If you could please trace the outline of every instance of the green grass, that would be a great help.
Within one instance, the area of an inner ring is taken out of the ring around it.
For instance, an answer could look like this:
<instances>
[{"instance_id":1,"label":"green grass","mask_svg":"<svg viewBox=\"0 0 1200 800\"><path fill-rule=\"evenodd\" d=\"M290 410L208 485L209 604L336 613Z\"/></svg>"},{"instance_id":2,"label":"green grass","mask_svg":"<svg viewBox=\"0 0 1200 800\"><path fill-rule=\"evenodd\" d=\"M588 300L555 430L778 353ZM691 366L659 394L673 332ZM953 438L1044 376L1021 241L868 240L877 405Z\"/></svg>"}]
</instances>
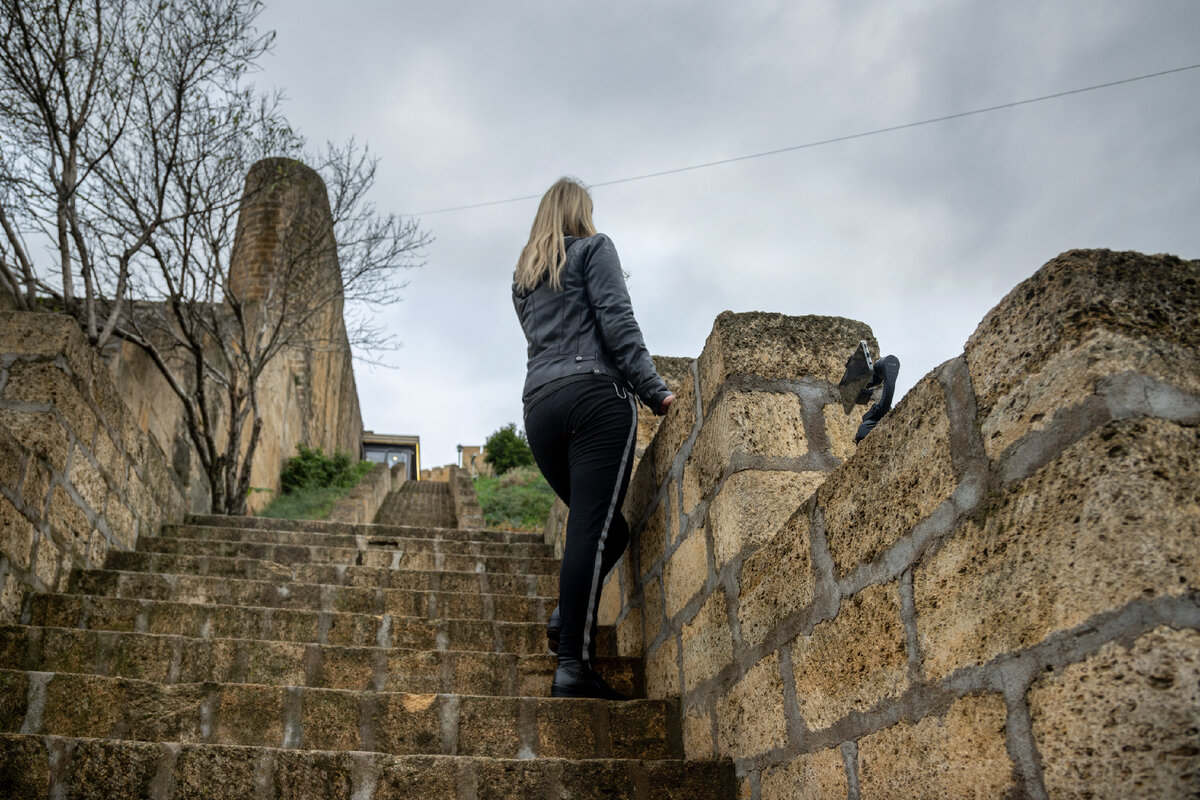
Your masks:
<instances>
[{"instance_id":1,"label":"green grass","mask_svg":"<svg viewBox=\"0 0 1200 800\"><path fill-rule=\"evenodd\" d=\"M288 460L281 477L282 493L256 515L278 519L327 519L337 500L349 493L374 464L367 461L354 462L344 452L327 457L320 448L311 449L302 444L298 444L299 455Z\"/></svg>"},{"instance_id":2,"label":"green grass","mask_svg":"<svg viewBox=\"0 0 1200 800\"><path fill-rule=\"evenodd\" d=\"M488 527L527 531L540 531L544 529L548 515L555 498L554 493L536 467L517 467L496 478L480 477L475 480L476 491Z\"/></svg>"}]
</instances>

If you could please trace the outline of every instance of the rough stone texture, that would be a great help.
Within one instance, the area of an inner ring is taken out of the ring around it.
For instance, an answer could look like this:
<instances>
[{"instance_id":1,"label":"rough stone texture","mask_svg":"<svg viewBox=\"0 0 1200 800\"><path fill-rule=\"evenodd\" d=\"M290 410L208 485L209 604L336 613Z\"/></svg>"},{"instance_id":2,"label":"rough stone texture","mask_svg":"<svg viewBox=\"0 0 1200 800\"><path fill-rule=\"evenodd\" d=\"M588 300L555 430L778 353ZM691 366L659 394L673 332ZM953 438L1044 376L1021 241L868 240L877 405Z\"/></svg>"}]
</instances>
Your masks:
<instances>
[{"instance_id":1,"label":"rough stone texture","mask_svg":"<svg viewBox=\"0 0 1200 800\"><path fill-rule=\"evenodd\" d=\"M727 473L733 460L740 456L753 455L798 458L809 450L803 427L800 400L795 394L760 391L733 391L725 392L714 407L706 413L703 425L685 467L701 496L707 496L720 479Z\"/></svg>"},{"instance_id":2,"label":"rough stone texture","mask_svg":"<svg viewBox=\"0 0 1200 800\"><path fill-rule=\"evenodd\" d=\"M34 589L54 589L67 580L71 567L84 567L111 549L131 548L140 532L182 517L186 502L184 489L153 440L134 425L99 357L91 351L74 321L61 315L24 312L0 313L0 348L9 364L0 396L0 453L8 462L2 476L6 497L0 500L0 555L9 561L0 622L14 622L23 596Z\"/></svg>"},{"instance_id":3,"label":"rough stone texture","mask_svg":"<svg viewBox=\"0 0 1200 800\"><path fill-rule=\"evenodd\" d=\"M1162 595L1179 595L1200 588L1200 429L1152 419L1110 423L1075 443L1034 475L992 498L982 523L969 520L940 551L916 569L914 583L918 625L927 674L936 678L964 665L983 663L1002 653L1036 644L1050 633L1079 625L1095 615L1138 599Z\"/></svg>"},{"instance_id":4,"label":"rough stone texture","mask_svg":"<svg viewBox=\"0 0 1200 800\"><path fill-rule=\"evenodd\" d=\"M685 754L688 759L701 760L706 760L714 757L714 742L712 730L712 708L706 703L689 706L684 709L683 726L683 741Z\"/></svg>"},{"instance_id":5,"label":"rough stone texture","mask_svg":"<svg viewBox=\"0 0 1200 800\"><path fill-rule=\"evenodd\" d=\"M682 542L666 562L664 566L665 610L668 619L674 618L694 595L703 588L709 574L706 537L704 528L696 527Z\"/></svg>"},{"instance_id":6,"label":"rough stone texture","mask_svg":"<svg viewBox=\"0 0 1200 800\"><path fill-rule=\"evenodd\" d=\"M655 483L661 484L681 447L692 432L697 415L695 383L692 372L693 359L654 357L660 373L676 397L666 415L660 418L641 409L639 419L639 449L650 451L653 459ZM653 426L652 434L643 442L643 426Z\"/></svg>"},{"instance_id":7,"label":"rough stone texture","mask_svg":"<svg viewBox=\"0 0 1200 800\"><path fill-rule=\"evenodd\" d=\"M739 578L740 594L738 612L742 640L758 645L792 612L806 607L814 601L815 577L812 564L808 506L799 509L769 542L743 562Z\"/></svg>"},{"instance_id":8,"label":"rough stone texture","mask_svg":"<svg viewBox=\"0 0 1200 800\"><path fill-rule=\"evenodd\" d=\"M857 446L853 440L869 406L856 406L847 414L839 403L829 403L822 407L822 416L827 437L830 443L830 454L843 461L849 458L856 452Z\"/></svg>"},{"instance_id":9,"label":"rough stone texture","mask_svg":"<svg viewBox=\"0 0 1200 800\"><path fill-rule=\"evenodd\" d=\"M1200 281L1196 280L1200 262L1182 260L1172 256L1098 250L1074 250L1052 259L1030 278L1017 286L986 316L968 342L965 350L982 420L988 425L994 412L1017 419L1044 412L1026 406L1021 386L1043 371L1052 354L1086 345L1093 334L1105 331L1109 342L1136 341L1136 348L1127 351L1122 346L1104 353L1104 363L1090 363L1088 376L1132 368L1195 393L1200 392L1200 375L1194 356L1200 345L1200 329L1195 323L1196 308L1200 305ZM1075 404L1080 394L1060 399L1059 406ZM1078 390L1074 377L1064 387L1063 392Z\"/></svg>"},{"instance_id":10,"label":"rough stone texture","mask_svg":"<svg viewBox=\"0 0 1200 800\"><path fill-rule=\"evenodd\" d=\"M900 617L900 601L898 587L893 583L868 587L850 598L844 600L836 618L816 626L810 636L801 635L794 640L792 648L797 700L801 715L812 730L824 729L853 711L865 712L885 699L898 697L907 687L907 658L904 627Z\"/></svg>"},{"instance_id":11,"label":"rough stone texture","mask_svg":"<svg viewBox=\"0 0 1200 800\"><path fill-rule=\"evenodd\" d=\"M645 629L645 640L648 644L653 642L657 639L663 623L663 594L661 581L659 577L655 576L645 583L644 590L645 609L644 613Z\"/></svg>"},{"instance_id":12,"label":"rough stone texture","mask_svg":"<svg viewBox=\"0 0 1200 800\"><path fill-rule=\"evenodd\" d=\"M646 688L647 696L653 699L680 696L679 669L679 656L676 638L670 637L662 641L659 645L646 659Z\"/></svg>"},{"instance_id":13,"label":"rough stone texture","mask_svg":"<svg viewBox=\"0 0 1200 800\"><path fill-rule=\"evenodd\" d=\"M825 800L829 798L844 798L848 792L848 782L841 752L837 747L810 754L801 754L782 764L766 768L762 773L760 794L761 800Z\"/></svg>"},{"instance_id":14,"label":"rough stone texture","mask_svg":"<svg viewBox=\"0 0 1200 800\"><path fill-rule=\"evenodd\" d=\"M760 755L787 743L787 725L783 705L783 688L779 668L778 652L772 652L748 670L740 680L722 694L716 706L717 714L719 752L736 759Z\"/></svg>"},{"instance_id":15,"label":"rough stone texture","mask_svg":"<svg viewBox=\"0 0 1200 800\"><path fill-rule=\"evenodd\" d=\"M641 530L633 537L638 549L638 563L641 574L643 580L659 563L664 553L666 546L666 513L665 504L659 502Z\"/></svg>"},{"instance_id":16,"label":"rough stone texture","mask_svg":"<svg viewBox=\"0 0 1200 800\"><path fill-rule=\"evenodd\" d=\"M727 605L724 593L719 589L712 593L691 621L683 625L681 634L682 662L686 691L690 693L697 685L714 676L733 659L732 636L728 623Z\"/></svg>"},{"instance_id":17,"label":"rough stone texture","mask_svg":"<svg viewBox=\"0 0 1200 800\"><path fill-rule=\"evenodd\" d=\"M852 571L858 564L875 559L950 496L956 485L950 452L949 427L944 394L938 381L926 379L913 388L859 446L855 457L830 474L816 496L824 511L826 537L839 577Z\"/></svg>"},{"instance_id":18,"label":"rough stone texture","mask_svg":"<svg viewBox=\"0 0 1200 800\"><path fill-rule=\"evenodd\" d=\"M843 372L846 359L860 340L868 340L874 353L878 348L869 328L862 323L838 317L811 316L795 317L772 313L754 312L736 314L728 311L717 316L698 363L703 409L709 408L718 388L730 377L740 375L790 379L810 378L829 381L836 385Z\"/></svg>"},{"instance_id":19,"label":"rough stone texture","mask_svg":"<svg viewBox=\"0 0 1200 800\"><path fill-rule=\"evenodd\" d=\"M858 746L861 796L865 798L888 797L939 800L948 797L985 799L1002 797L1013 785L1013 767L1005 747L1006 708L1001 695L970 695L955 702L943 716L930 715L916 723L902 722L863 737Z\"/></svg>"},{"instance_id":20,"label":"rough stone texture","mask_svg":"<svg viewBox=\"0 0 1200 800\"><path fill-rule=\"evenodd\" d=\"M1131 646L1112 641L1086 660L1042 675L1030 689L1029 702L1033 730L1042 762L1046 791L1054 798L1180 798L1200 796L1200 631L1159 628L1138 638Z\"/></svg>"},{"instance_id":21,"label":"rough stone texture","mask_svg":"<svg viewBox=\"0 0 1200 800\"><path fill-rule=\"evenodd\" d=\"M773 536L788 519L812 494L825 478L825 472L788 472L747 470L730 476L714 498L709 509L709 527L712 534L715 561L717 570L748 546L761 544Z\"/></svg>"}]
</instances>

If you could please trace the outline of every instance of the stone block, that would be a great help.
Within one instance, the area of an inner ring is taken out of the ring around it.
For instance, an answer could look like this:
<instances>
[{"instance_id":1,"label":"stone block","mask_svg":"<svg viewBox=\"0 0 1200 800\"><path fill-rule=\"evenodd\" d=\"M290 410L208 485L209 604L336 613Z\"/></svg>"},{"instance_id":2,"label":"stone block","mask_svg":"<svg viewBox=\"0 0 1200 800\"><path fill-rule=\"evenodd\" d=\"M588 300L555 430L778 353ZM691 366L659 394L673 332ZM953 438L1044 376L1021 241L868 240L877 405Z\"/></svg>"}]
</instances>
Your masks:
<instances>
[{"instance_id":1,"label":"stone block","mask_svg":"<svg viewBox=\"0 0 1200 800\"><path fill-rule=\"evenodd\" d=\"M22 571L29 571L32 564L31 560L36 529L32 523L4 496L0 495L0 554L9 559L10 567Z\"/></svg>"},{"instance_id":2,"label":"stone block","mask_svg":"<svg viewBox=\"0 0 1200 800\"><path fill-rule=\"evenodd\" d=\"M739 577L739 604L738 613L742 640L752 644L762 643L788 615L811 604L814 600L815 580L811 551L809 508L807 503L794 513L780 530L760 549L744 560Z\"/></svg>"},{"instance_id":3,"label":"stone block","mask_svg":"<svg viewBox=\"0 0 1200 800\"><path fill-rule=\"evenodd\" d=\"M102 513L105 509L108 490L104 477L88 458L85 451L77 444L72 455L68 478L72 486L83 500L94 513Z\"/></svg>"},{"instance_id":4,"label":"stone block","mask_svg":"<svg viewBox=\"0 0 1200 800\"><path fill-rule=\"evenodd\" d=\"M856 406L847 414L839 403L828 403L822 407L822 417L827 438L830 444L829 454L844 461L855 453L857 446L853 440L869 406Z\"/></svg>"},{"instance_id":5,"label":"stone block","mask_svg":"<svg viewBox=\"0 0 1200 800\"><path fill-rule=\"evenodd\" d=\"M87 346L76 321L62 314L19 311L0 311L0 352L30 356L40 356L51 359L65 355L70 362L77 361Z\"/></svg>"},{"instance_id":6,"label":"stone block","mask_svg":"<svg viewBox=\"0 0 1200 800\"><path fill-rule=\"evenodd\" d=\"M0 430L6 429L11 438L16 440L24 450L42 457L57 471L65 472L70 443L68 434L52 411L19 411L7 408L0 408Z\"/></svg>"},{"instance_id":7,"label":"stone block","mask_svg":"<svg viewBox=\"0 0 1200 800\"><path fill-rule=\"evenodd\" d=\"M681 636L682 662L686 692L690 693L700 684L718 674L733 658L732 637L728 621L727 603L724 590L718 586L708 598L691 621L683 625Z\"/></svg>"},{"instance_id":8,"label":"stone block","mask_svg":"<svg viewBox=\"0 0 1200 800\"><path fill-rule=\"evenodd\" d=\"M279 687L223 685L218 698L211 741L218 744L282 747L284 742L284 711L287 700L286 689Z\"/></svg>"},{"instance_id":9,"label":"stone block","mask_svg":"<svg viewBox=\"0 0 1200 800\"><path fill-rule=\"evenodd\" d=\"M4 401L16 404L47 404L56 411L63 423L81 442L91 442L95 434L97 424L94 413L89 408L69 375L52 361L17 361L10 369L9 379L4 388Z\"/></svg>"},{"instance_id":10,"label":"stone block","mask_svg":"<svg viewBox=\"0 0 1200 800\"><path fill-rule=\"evenodd\" d=\"M1077 798L1193 797L1200 793L1200 762L1197 758L1197 724L1200 719L1200 632L1160 627L1127 644L1112 641L1089 658L1056 671L1045 671L1029 690L1029 703L1033 732L1040 755L1046 789L1050 797Z\"/></svg>"},{"instance_id":11,"label":"stone block","mask_svg":"<svg viewBox=\"0 0 1200 800\"><path fill-rule=\"evenodd\" d=\"M467 697L462 699L458 719L457 754L501 758L517 758L521 745L521 733L518 728L520 699L507 697Z\"/></svg>"},{"instance_id":12,"label":"stone block","mask_svg":"<svg viewBox=\"0 0 1200 800\"><path fill-rule=\"evenodd\" d=\"M114 735L130 704L130 685L119 681L93 676L54 674L46 685L42 730L44 734L93 738L107 738Z\"/></svg>"},{"instance_id":13,"label":"stone block","mask_svg":"<svg viewBox=\"0 0 1200 800\"><path fill-rule=\"evenodd\" d=\"M480 761L475 766L477 790L477 800L522 800L526 798L538 798L551 796L547 771L538 762L530 760L500 760L496 761ZM462 797L455 789L454 783L448 783L446 799ZM419 791L403 797L414 798L426 796L423 782ZM564 775L564 788L570 787Z\"/></svg>"},{"instance_id":14,"label":"stone block","mask_svg":"<svg viewBox=\"0 0 1200 800\"><path fill-rule=\"evenodd\" d=\"M684 709L683 720L683 743L685 757L689 760L710 760L715 758L712 722L713 711L709 700L690 705Z\"/></svg>"},{"instance_id":15,"label":"stone block","mask_svg":"<svg viewBox=\"0 0 1200 800\"><path fill-rule=\"evenodd\" d=\"M746 672L744 676L722 694L716 705L719 750L722 756L735 759L756 757L787 744L788 735L783 703L783 687L779 667L778 651L773 651Z\"/></svg>"},{"instance_id":16,"label":"stone block","mask_svg":"<svg viewBox=\"0 0 1200 800\"><path fill-rule=\"evenodd\" d=\"M664 503L659 503L655 508L646 523L636 536L636 542L638 547L639 565L640 574L643 578L657 566L662 558L666 545L666 522L665 507Z\"/></svg>"},{"instance_id":17,"label":"stone block","mask_svg":"<svg viewBox=\"0 0 1200 800\"><path fill-rule=\"evenodd\" d=\"M0 576L0 624L14 624L18 621L24 600L29 591L29 586L11 573Z\"/></svg>"},{"instance_id":18,"label":"stone block","mask_svg":"<svg viewBox=\"0 0 1200 800\"><path fill-rule=\"evenodd\" d=\"M1162 379L1194 393L1200 392L1200 373L1195 368L1195 353L1200 347L1200 331L1194 323L1200 303L1200 284L1196 279L1198 264L1170 256L1096 250L1076 250L1061 254L1011 291L984 319L968 341L965 350L981 419L995 431L1007 427L1001 420L1029 423L1038 412L1019 396L1036 397L1030 379L1045 371L1053 354L1074 349L1089 350L1088 340L1101 332L1114 349L1103 351L1102 363L1088 364L1088 375L1130 369ZM1087 377L1080 375L1081 385L1064 389L1086 389Z\"/></svg>"},{"instance_id":19,"label":"stone block","mask_svg":"<svg viewBox=\"0 0 1200 800\"><path fill-rule=\"evenodd\" d=\"M668 546L672 546L687 533L687 519L682 516L679 481L676 477L668 482L666 499L670 516L671 522L668 528Z\"/></svg>"},{"instance_id":20,"label":"stone block","mask_svg":"<svg viewBox=\"0 0 1200 800\"><path fill-rule=\"evenodd\" d=\"M641 656L643 651L642 609L639 605L628 609L625 617L617 623L616 634L618 656Z\"/></svg>"},{"instance_id":21,"label":"stone block","mask_svg":"<svg viewBox=\"0 0 1200 800\"><path fill-rule=\"evenodd\" d=\"M398 754L421 753L442 753L442 730L440 720L445 697L434 694L394 694L378 696L377 705L370 721L374 728L376 751Z\"/></svg>"},{"instance_id":22,"label":"stone block","mask_svg":"<svg viewBox=\"0 0 1200 800\"><path fill-rule=\"evenodd\" d=\"M152 784L162 753L158 744L112 740L83 740L75 743L70 755L70 772L65 781L62 797L152 797Z\"/></svg>"},{"instance_id":23,"label":"stone block","mask_svg":"<svg viewBox=\"0 0 1200 800\"><path fill-rule=\"evenodd\" d=\"M1014 769L1005 747L1006 708L1002 695L968 695L957 700L943 716L930 715L915 723L905 721L863 737L859 742L859 783L862 797L891 797L941 799L948 797L1000 798L1013 788Z\"/></svg>"},{"instance_id":24,"label":"stone block","mask_svg":"<svg viewBox=\"0 0 1200 800\"><path fill-rule=\"evenodd\" d=\"M352 800L351 796L353 785L352 767L349 755L344 753L312 752L281 752L275 753L272 764L274 797L278 800L307 800L312 797L324 800Z\"/></svg>"},{"instance_id":25,"label":"stone block","mask_svg":"<svg viewBox=\"0 0 1200 800\"><path fill-rule=\"evenodd\" d=\"M93 527L86 511L77 504L62 486L58 486L53 489L48 509L47 521L58 530L63 539L68 545L73 556L77 555L81 563L86 557L86 545L89 540Z\"/></svg>"},{"instance_id":26,"label":"stone block","mask_svg":"<svg viewBox=\"0 0 1200 800\"><path fill-rule=\"evenodd\" d=\"M674 618L697 592L702 590L709 576L708 551L704 527L695 527L689 536L683 540L664 565L665 610L668 619Z\"/></svg>"},{"instance_id":27,"label":"stone block","mask_svg":"<svg viewBox=\"0 0 1200 800\"><path fill-rule=\"evenodd\" d=\"M645 669L646 696L653 699L676 697L680 694L679 667L679 656L676 636L671 636L663 640L647 657Z\"/></svg>"},{"instance_id":28,"label":"stone block","mask_svg":"<svg viewBox=\"0 0 1200 800\"><path fill-rule=\"evenodd\" d=\"M39 539L34 558L34 574L48 590L53 591L57 586L59 568L63 561L63 551L57 543L49 536L43 534Z\"/></svg>"},{"instance_id":29,"label":"stone block","mask_svg":"<svg viewBox=\"0 0 1200 800\"><path fill-rule=\"evenodd\" d=\"M824 513L826 537L835 565L835 574L839 578L853 571L860 564L877 558L952 495L957 483L951 459L948 418L944 393L934 373L917 384L859 446L856 456L831 473L816 494Z\"/></svg>"},{"instance_id":30,"label":"stone block","mask_svg":"<svg viewBox=\"0 0 1200 800\"><path fill-rule=\"evenodd\" d=\"M840 748L829 748L812 754L802 753L786 762L768 767L762 771L760 782L760 800L823 800L827 798L845 798L849 789L845 767Z\"/></svg>"},{"instance_id":31,"label":"stone block","mask_svg":"<svg viewBox=\"0 0 1200 800\"><path fill-rule=\"evenodd\" d=\"M317 692L305 690L300 699L300 721L304 736L304 746L316 750L360 750L362 743L359 738L359 725L346 723L359 721L361 697L349 692Z\"/></svg>"},{"instance_id":32,"label":"stone block","mask_svg":"<svg viewBox=\"0 0 1200 800\"><path fill-rule=\"evenodd\" d=\"M835 619L818 624L809 637L802 634L793 641L793 665L799 709L809 728L816 731L825 728L854 711L866 712L884 699L899 697L908 686L905 630L901 620L899 590L895 583L871 586L844 600Z\"/></svg>"},{"instance_id":33,"label":"stone block","mask_svg":"<svg viewBox=\"0 0 1200 800\"><path fill-rule=\"evenodd\" d=\"M734 313L726 311L717 317L698 362L702 409L709 409L719 387L732 376L747 375L771 379L799 380L805 378L828 381L836 385L843 373L846 360L860 340L867 340L875 353L879 348L866 324L843 318L822 316L791 316L764 312Z\"/></svg>"},{"instance_id":34,"label":"stone block","mask_svg":"<svg viewBox=\"0 0 1200 800\"><path fill-rule=\"evenodd\" d=\"M677 758L682 754L673 751L669 741L673 738L678 741L678 728L679 710L677 704L665 704L658 702L636 700L609 705L609 717L612 758L656 759ZM584 756L592 757L593 753L588 752ZM672 727L676 736L671 737Z\"/></svg>"},{"instance_id":35,"label":"stone block","mask_svg":"<svg viewBox=\"0 0 1200 800\"><path fill-rule=\"evenodd\" d=\"M937 679L963 666L983 663L1003 653L1029 647L1054 632L1072 628L1101 613L1123 607L1133 601L1161 595L1181 595L1200 587L1200 508L1196 501L1196 487L1200 485L1200 430L1156 419L1112 423L1082 438L1028 479L992 497L981 522L969 521L914 573L914 594L926 674Z\"/></svg>"},{"instance_id":36,"label":"stone block","mask_svg":"<svg viewBox=\"0 0 1200 800\"><path fill-rule=\"evenodd\" d=\"M46 748L46 740L33 737L23 737L13 733L0 734L0 775L4 776L0 783L7 798L46 798L51 796L50 791L49 753ZM17 728L8 730L19 730L21 722L17 721Z\"/></svg>"},{"instance_id":37,"label":"stone block","mask_svg":"<svg viewBox=\"0 0 1200 800\"><path fill-rule=\"evenodd\" d=\"M411 757L401 760L397 759L384 762L384 768L380 770L376 788L371 800L409 800L413 798L428 798L432 800L452 800L458 797L456 789L456 764L453 759L437 758L418 758ZM489 770L492 766L528 763L506 761L502 762L483 762ZM481 782L494 780L492 775L482 767L479 772Z\"/></svg>"},{"instance_id":38,"label":"stone block","mask_svg":"<svg viewBox=\"0 0 1200 800\"><path fill-rule=\"evenodd\" d=\"M184 746L180 750L175 762L174 781L178 797L215 797L225 800L221 793L224 787L256 787L256 764L261 758L260 753L250 748L203 746ZM234 792L229 792L229 800L239 796Z\"/></svg>"},{"instance_id":39,"label":"stone block","mask_svg":"<svg viewBox=\"0 0 1200 800\"><path fill-rule=\"evenodd\" d=\"M776 534L781 527L812 494L825 478L825 472L786 472L747 470L730 476L713 499L708 512L709 528L712 534L715 566L718 570L749 546L762 544Z\"/></svg>"},{"instance_id":40,"label":"stone block","mask_svg":"<svg viewBox=\"0 0 1200 800\"><path fill-rule=\"evenodd\" d=\"M659 486L654 478L653 458L647 457L641 459L633 469L631 479L622 508L623 514L631 526L637 524L646 514L658 491Z\"/></svg>"},{"instance_id":41,"label":"stone block","mask_svg":"<svg viewBox=\"0 0 1200 800\"><path fill-rule=\"evenodd\" d=\"M644 598L645 642L649 644L655 641L658 636L663 624L663 598L662 583L658 576L654 576L644 583Z\"/></svg>"},{"instance_id":42,"label":"stone block","mask_svg":"<svg viewBox=\"0 0 1200 800\"><path fill-rule=\"evenodd\" d=\"M800 399L794 394L782 392L729 390L723 394L715 406L706 413L703 426L686 464L686 469L690 471L701 496L707 496L728 471L735 459L745 456L773 456L783 458L799 458L808 452L808 446L803 426Z\"/></svg>"},{"instance_id":43,"label":"stone block","mask_svg":"<svg viewBox=\"0 0 1200 800\"><path fill-rule=\"evenodd\" d=\"M594 710L593 705L574 702L550 701L537 701L538 756L542 758L579 758L596 752L597 744L593 721Z\"/></svg>"},{"instance_id":44,"label":"stone block","mask_svg":"<svg viewBox=\"0 0 1200 800\"><path fill-rule=\"evenodd\" d=\"M616 570L616 564L611 572L605 581L601 593L600 602L598 608L598 620L600 625L613 625L616 621L622 605L621 598L619 574Z\"/></svg>"},{"instance_id":45,"label":"stone block","mask_svg":"<svg viewBox=\"0 0 1200 800\"><path fill-rule=\"evenodd\" d=\"M650 448L653 452L655 482L660 485L666 477L682 447L693 431L697 415L695 385L691 371L689 358L689 365L685 373L676 380L667 382L676 397L667 413L661 420L654 435Z\"/></svg>"},{"instance_id":46,"label":"stone block","mask_svg":"<svg viewBox=\"0 0 1200 800\"><path fill-rule=\"evenodd\" d=\"M24 470L25 452L20 442L4 427L0 425L0 486L6 487L15 492L21 484Z\"/></svg>"}]
</instances>

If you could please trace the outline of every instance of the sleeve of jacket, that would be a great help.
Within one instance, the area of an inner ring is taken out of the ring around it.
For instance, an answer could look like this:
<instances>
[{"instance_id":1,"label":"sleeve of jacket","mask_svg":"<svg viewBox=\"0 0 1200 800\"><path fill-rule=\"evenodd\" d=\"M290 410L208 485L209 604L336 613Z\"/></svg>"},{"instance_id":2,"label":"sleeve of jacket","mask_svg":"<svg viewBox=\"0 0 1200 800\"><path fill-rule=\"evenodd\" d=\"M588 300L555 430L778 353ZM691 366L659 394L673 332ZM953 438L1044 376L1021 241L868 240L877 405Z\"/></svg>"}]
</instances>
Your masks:
<instances>
[{"instance_id":1,"label":"sleeve of jacket","mask_svg":"<svg viewBox=\"0 0 1200 800\"><path fill-rule=\"evenodd\" d=\"M611 240L602 233L593 238L584 265L585 280L590 302L595 312L601 338L618 368L633 388L641 401L657 414L662 414L661 404L670 392L665 382L658 374L645 344L634 314L617 253Z\"/></svg>"}]
</instances>

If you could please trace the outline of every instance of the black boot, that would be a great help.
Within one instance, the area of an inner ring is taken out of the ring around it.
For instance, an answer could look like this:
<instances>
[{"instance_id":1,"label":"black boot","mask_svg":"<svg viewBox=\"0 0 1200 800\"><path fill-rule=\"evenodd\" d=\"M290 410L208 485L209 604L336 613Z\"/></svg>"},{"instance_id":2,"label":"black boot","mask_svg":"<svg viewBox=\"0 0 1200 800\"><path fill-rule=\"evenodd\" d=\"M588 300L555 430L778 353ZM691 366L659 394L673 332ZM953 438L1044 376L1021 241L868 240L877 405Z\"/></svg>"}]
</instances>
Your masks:
<instances>
[{"instance_id":1,"label":"black boot","mask_svg":"<svg viewBox=\"0 0 1200 800\"><path fill-rule=\"evenodd\" d=\"M619 701L625 701L630 699L610 686L583 661L572 658L560 658L554 677L550 696L557 698L589 698Z\"/></svg>"}]
</instances>

